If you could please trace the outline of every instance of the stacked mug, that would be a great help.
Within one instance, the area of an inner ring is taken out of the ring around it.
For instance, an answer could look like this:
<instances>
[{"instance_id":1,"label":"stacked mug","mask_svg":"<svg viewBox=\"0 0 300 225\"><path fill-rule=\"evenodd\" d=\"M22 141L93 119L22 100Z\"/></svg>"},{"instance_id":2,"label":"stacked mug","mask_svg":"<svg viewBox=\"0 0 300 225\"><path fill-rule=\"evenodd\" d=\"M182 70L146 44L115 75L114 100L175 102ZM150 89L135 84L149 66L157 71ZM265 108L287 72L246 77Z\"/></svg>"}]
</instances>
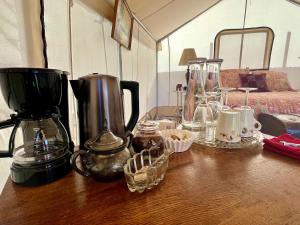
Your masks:
<instances>
[{"instance_id":1,"label":"stacked mug","mask_svg":"<svg viewBox=\"0 0 300 225\"><path fill-rule=\"evenodd\" d=\"M261 124L255 119L254 114L254 110L248 106L243 106L232 109L224 110L220 111L218 116L216 129L215 138L219 141L230 143L234 143L241 142L241 138L250 138L254 136L255 132L261 130Z\"/></svg>"}]
</instances>

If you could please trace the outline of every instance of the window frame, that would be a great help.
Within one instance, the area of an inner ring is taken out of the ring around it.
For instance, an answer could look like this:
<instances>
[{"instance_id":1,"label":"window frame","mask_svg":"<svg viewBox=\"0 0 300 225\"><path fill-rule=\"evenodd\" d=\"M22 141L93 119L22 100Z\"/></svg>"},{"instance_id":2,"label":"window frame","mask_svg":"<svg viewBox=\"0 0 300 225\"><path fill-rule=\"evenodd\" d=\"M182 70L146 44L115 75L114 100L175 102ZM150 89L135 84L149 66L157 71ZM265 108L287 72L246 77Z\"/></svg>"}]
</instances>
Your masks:
<instances>
[{"instance_id":1,"label":"window frame","mask_svg":"<svg viewBox=\"0 0 300 225\"><path fill-rule=\"evenodd\" d=\"M272 50L274 39L274 34L273 30L269 27L250 27L252 28L231 29L224 29L217 33L214 40L214 58L219 58L220 44L221 37L227 35L235 35L240 34L241 36L241 42L239 60L239 68L237 69L241 69L242 56L243 46L244 34L257 33L264 33L266 34L265 53L264 51L263 67L261 68L251 68L251 70L268 70L270 66L270 63Z\"/></svg>"}]
</instances>

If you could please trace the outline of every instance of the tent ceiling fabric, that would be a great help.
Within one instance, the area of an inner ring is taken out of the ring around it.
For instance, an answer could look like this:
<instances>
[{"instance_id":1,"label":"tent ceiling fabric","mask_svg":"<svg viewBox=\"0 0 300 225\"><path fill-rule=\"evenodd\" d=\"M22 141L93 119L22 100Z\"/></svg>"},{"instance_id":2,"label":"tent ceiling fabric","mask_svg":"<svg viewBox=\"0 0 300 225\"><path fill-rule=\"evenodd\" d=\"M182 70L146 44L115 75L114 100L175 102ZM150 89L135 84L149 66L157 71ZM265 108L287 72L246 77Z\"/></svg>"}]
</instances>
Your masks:
<instances>
[{"instance_id":1,"label":"tent ceiling fabric","mask_svg":"<svg viewBox=\"0 0 300 225\"><path fill-rule=\"evenodd\" d=\"M126 0L130 8L135 15L144 25L150 32L157 41L163 38L198 15L202 13L220 1L221 0L150 0ZM112 6L114 5L114 0L105 0Z\"/></svg>"},{"instance_id":2,"label":"tent ceiling fabric","mask_svg":"<svg viewBox=\"0 0 300 225\"><path fill-rule=\"evenodd\" d=\"M300 5L300 0L287 0L298 5Z\"/></svg>"}]
</instances>

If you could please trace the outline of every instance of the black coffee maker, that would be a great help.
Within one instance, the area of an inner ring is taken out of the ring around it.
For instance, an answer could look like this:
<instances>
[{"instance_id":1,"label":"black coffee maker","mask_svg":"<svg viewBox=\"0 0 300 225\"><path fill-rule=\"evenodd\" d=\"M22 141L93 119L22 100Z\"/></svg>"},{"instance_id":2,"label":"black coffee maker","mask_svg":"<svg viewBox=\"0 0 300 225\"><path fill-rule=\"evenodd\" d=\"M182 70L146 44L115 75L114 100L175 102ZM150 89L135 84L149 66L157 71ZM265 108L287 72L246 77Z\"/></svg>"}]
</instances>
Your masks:
<instances>
[{"instance_id":1,"label":"black coffee maker","mask_svg":"<svg viewBox=\"0 0 300 225\"><path fill-rule=\"evenodd\" d=\"M51 69L29 68L5 68L0 70L0 87L4 98L10 109L14 110L17 114L12 114L10 119L0 122L0 129L13 127L9 142L8 151L0 151L0 157L13 157L13 162L11 168L11 178L15 183L27 185L41 185L58 179L64 176L70 169L69 159L74 146L71 140L69 127L68 108L68 85L67 72Z\"/></svg>"}]
</instances>

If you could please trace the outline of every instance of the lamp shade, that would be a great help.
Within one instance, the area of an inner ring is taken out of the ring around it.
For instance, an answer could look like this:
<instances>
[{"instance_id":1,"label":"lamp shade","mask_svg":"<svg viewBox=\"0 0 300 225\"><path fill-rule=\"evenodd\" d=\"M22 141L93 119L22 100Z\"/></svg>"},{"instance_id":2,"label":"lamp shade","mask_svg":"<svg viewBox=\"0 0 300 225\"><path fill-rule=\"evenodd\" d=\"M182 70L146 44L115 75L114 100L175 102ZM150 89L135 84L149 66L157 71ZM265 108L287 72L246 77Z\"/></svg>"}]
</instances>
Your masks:
<instances>
[{"instance_id":1,"label":"lamp shade","mask_svg":"<svg viewBox=\"0 0 300 225\"><path fill-rule=\"evenodd\" d=\"M189 60L191 60L197 58L196 53L194 48L187 48L183 50L179 63L180 67L182 65L187 65Z\"/></svg>"}]
</instances>

